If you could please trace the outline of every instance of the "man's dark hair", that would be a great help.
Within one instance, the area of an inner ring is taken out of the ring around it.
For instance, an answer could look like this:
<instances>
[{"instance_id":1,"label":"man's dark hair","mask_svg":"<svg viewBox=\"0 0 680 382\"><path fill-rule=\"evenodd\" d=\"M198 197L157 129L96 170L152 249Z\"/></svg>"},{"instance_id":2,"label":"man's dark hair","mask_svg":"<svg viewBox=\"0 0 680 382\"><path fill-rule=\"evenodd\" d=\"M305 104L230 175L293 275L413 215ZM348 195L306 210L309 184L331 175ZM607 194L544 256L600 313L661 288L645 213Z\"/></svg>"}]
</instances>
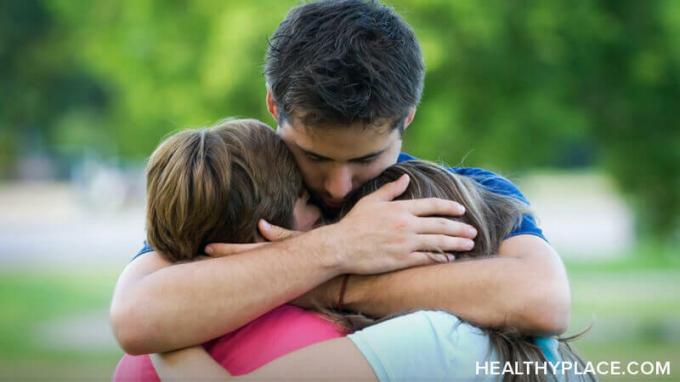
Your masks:
<instances>
[{"instance_id":1,"label":"man's dark hair","mask_svg":"<svg viewBox=\"0 0 680 382\"><path fill-rule=\"evenodd\" d=\"M280 111L279 124L296 112L304 124L317 124L321 123L348 124L356 122L371 124L385 120L393 122L395 127L401 127L404 118L412 107L418 105L423 89L424 65L420 48L413 32L404 20L392 9L376 1L368 0L323 0L302 5L291 10L271 38L266 57L265 72L267 84Z\"/></svg>"}]
</instances>

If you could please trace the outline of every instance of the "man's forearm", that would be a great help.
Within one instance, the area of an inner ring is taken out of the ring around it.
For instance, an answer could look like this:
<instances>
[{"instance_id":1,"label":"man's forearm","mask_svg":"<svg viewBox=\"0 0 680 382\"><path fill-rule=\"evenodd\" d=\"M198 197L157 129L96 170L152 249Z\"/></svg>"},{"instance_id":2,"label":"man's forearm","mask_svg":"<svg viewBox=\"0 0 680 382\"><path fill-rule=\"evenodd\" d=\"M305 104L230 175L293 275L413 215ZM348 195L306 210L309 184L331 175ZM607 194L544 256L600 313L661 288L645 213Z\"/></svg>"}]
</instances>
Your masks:
<instances>
[{"instance_id":1,"label":"man's forearm","mask_svg":"<svg viewBox=\"0 0 680 382\"><path fill-rule=\"evenodd\" d=\"M169 266L145 275L126 270L119 280L111 308L112 324L116 335L124 350L132 354L163 352L201 343L236 329L271 309L296 297L337 274L332 265L317 253L300 251L301 246L298 240L293 239L289 241L270 245L252 252L226 257ZM141 258L137 262L153 260ZM293 252L292 247L299 249Z\"/></svg>"},{"instance_id":2,"label":"man's forearm","mask_svg":"<svg viewBox=\"0 0 680 382\"><path fill-rule=\"evenodd\" d=\"M123 349L132 354L164 352L201 343L233 330L277 306L293 299L341 273L377 274L435 262L435 258L422 253L424 249L436 246L449 251L462 250L469 239L461 236L461 231L468 231L465 224L442 218L425 218L418 215L459 216L463 211L459 204L449 200L431 199L390 201L403 192L408 184L408 177L402 177L359 201L348 215L337 223L318 228L282 242L264 246L241 254L180 265L171 265L156 255L145 255L129 264L118 281L111 308L111 319L115 334ZM429 223L430 229L422 230L423 219Z\"/></svg>"},{"instance_id":3,"label":"man's forearm","mask_svg":"<svg viewBox=\"0 0 680 382\"><path fill-rule=\"evenodd\" d=\"M541 249L541 244L534 241L529 246L523 245L516 248L525 248L530 252L539 248L531 253L520 255L512 248L513 253L489 258L414 268L382 275L368 276L352 276L344 299L346 308L378 317L418 309L446 310L468 321L484 327L511 326L530 334L550 334L564 331L568 325L570 299L568 281L562 264L556 253Z\"/></svg>"}]
</instances>

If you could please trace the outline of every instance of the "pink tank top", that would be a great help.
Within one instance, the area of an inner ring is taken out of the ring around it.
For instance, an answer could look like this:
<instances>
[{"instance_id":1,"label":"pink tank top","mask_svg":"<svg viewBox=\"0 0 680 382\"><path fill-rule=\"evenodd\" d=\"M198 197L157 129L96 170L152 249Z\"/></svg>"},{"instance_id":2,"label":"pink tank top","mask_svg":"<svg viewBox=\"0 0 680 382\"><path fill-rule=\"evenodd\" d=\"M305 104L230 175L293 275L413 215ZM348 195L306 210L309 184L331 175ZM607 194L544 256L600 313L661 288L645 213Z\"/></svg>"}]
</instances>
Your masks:
<instances>
[{"instance_id":1,"label":"pink tank top","mask_svg":"<svg viewBox=\"0 0 680 382\"><path fill-rule=\"evenodd\" d=\"M315 343L344 336L342 329L319 314L290 305L282 305L233 332L224 335L203 345L212 357L233 375L239 375L246 374L281 356L298 349ZM119 362L113 377L113 382L152 381L160 381L155 371L148 355L134 356L125 354Z\"/></svg>"}]
</instances>

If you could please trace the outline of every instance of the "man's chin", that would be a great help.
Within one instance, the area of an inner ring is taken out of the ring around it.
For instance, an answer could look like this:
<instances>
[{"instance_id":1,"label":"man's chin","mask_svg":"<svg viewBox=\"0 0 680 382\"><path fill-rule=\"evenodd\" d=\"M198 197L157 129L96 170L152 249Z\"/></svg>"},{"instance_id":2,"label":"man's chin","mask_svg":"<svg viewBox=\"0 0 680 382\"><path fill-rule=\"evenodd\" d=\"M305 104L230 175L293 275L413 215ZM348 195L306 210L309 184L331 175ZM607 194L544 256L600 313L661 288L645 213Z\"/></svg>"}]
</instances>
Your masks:
<instances>
[{"instance_id":1,"label":"man's chin","mask_svg":"<svg viewBox=\"0 0 680 382\"><path fill-rule=\"evenodd\" d=\"M318 204L322 214L327 221L333 221L337 219L342 207L342 204L332 203L327 203L324 201L320 201Z\"/></svg>"},{"instance_id":2,"label":"man's chin","mask_svg":"<svg viewBox=\"0 0 680 382\"><path fill-rule=\"evenodd\" d=\"M339 214L341 210L341 206L331 206L324 204L323 203L320 207L321 212L324 217L327 221L333 221L337 219Z\"/></svg>"},{"instance_id":3,"label":"man's chin","mask_svg":"<svg viewBox=\"0 0 680 382\"><path fill-rule=\"evenodd\" d=\"M337 211L341 209L342 205L343 205L341 201L340 203L334 202L329 202L323 201L322 203L324 208Z\"/></svg>"},{"instance_id":4,"label":"man's chin","mask_svg":"<svg viewBox=\"0 0 680 382\"><path fill-rule=\"evenodd\" d=\"M310 199L312 203L313 203L319 207L323 215L326 220L330 219L332 220L336 218L340 212L343 204L341 203L335 203L326 201L323 197L318 197L314 194L312 194Z\"/></svg>"}]
</instances>

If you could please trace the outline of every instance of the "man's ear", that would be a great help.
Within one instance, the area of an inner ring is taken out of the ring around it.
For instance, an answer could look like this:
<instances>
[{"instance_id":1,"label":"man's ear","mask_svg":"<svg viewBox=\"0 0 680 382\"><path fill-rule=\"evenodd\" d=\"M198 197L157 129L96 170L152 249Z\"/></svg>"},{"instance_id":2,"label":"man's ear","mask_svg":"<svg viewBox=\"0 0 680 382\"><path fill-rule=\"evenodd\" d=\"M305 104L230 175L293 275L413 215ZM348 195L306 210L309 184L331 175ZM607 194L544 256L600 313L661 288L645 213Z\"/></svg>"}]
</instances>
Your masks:
<instances>
[{"instance_id":1,"label":"man's ear","mask_svg":"<svg viewBox=\"0 0 680 382\"><path fill-rule=\"evenodd\" d=\"M279 120L279 113L277 105L274 99L270 88L267 88L266 99L267 108L269 112L272 116L278 123Z\"/></svg>"},{"instance_id":2,"label":"man's ear","mask_svg":"<svg viewBox=\"0 0 680 382\"><path fill-rule=\"evenodd\" d=\"M404 124L403 128L404 130L411 124L414 119L416 113L416 109L414 106L409 112L405 118L404 120Z\"/></svg>"}]
</instances>

